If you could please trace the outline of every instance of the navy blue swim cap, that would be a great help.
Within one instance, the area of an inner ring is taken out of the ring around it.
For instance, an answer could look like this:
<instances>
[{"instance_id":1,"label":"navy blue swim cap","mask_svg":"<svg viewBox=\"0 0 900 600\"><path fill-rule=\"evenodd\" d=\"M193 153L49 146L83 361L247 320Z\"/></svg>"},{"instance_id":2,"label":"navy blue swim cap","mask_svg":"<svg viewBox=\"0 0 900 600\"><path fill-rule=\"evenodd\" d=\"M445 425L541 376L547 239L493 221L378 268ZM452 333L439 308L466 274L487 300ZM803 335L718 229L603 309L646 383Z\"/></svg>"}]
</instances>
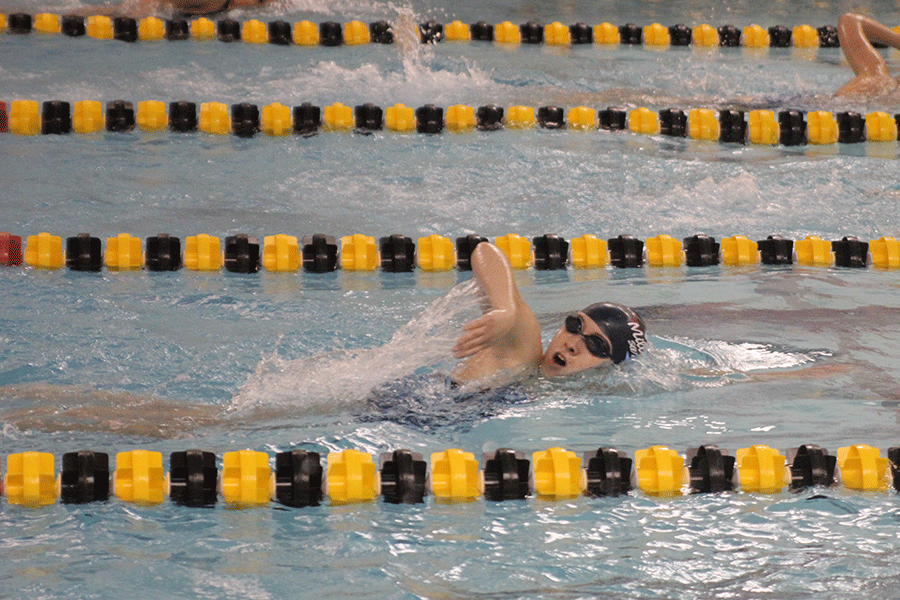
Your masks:
<instances>
[{"instance_id":1,"label":"navy blue swim cap","mask_svg":"<svg viewBox=\"0 0 900 600\"><path fill-rule=\"evenodd\" d=\"M611 343L611 357L614 363L618 364L630 357L640 354L646 346L645 326L640 316L631 309L625 306L613 303L597 303L584 308L582 312L593 320L604 331Z\"/></svg>"}]
</instances>

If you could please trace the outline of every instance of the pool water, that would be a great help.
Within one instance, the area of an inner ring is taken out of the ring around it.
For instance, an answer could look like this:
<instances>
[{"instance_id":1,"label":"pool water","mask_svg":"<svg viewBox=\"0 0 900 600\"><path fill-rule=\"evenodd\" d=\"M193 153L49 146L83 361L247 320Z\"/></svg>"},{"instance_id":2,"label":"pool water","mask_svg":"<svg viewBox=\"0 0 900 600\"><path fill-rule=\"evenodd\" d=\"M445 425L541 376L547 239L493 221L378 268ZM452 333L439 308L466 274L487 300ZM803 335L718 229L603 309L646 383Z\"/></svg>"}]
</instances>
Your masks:
<instances>
[{"instance_id":1,"label":"pool water","mask_svg":"<svg viewBox=\"0 0 900 600\"><path fill-rule=\"evenodd\" d=\"M404 447L424 455L458 447L477 456L506 446L529 454L559 445L579 454L610 445L629 454L659 443L683 453L710 443L730 452L760 443L785 451L813 442L830 450L863 442L885 451L897 444L898 374L894 351L900 341L900 281L895 271L794 266L519 271L515 279L549 339L567 313L602 299L635 306L649 326L651 350L611 373L559 381L532 380L501 394L459 403L441 379L455 364L446 349L478 306L465 273L173 273L0 269L4 298L0 319L0 455L36 450L61 455L83 448L110 453L141 448L164 454L198 447L221 455L236 450L361 450L376 455ZM174 235L388 235L581 236L730 235L877 239L897 235L898 166L896 143L769 148L629 134L538 130L429 135L331 133L280 138L137 133L26 137L0 134L0 228L18 235ZM638 491L622 497L445 504L393 505L380 501L342 506L189 509L170 502L147 508L120 501L26 509L0 500L0 597L455 598L895 598L899 514L895 492L856 492L840 486L766 495L744 492L655 498ZM501 47L482 43L447 43L403 53L395 46L300 49L213 42L124 43L50 36L0 36L0 100L175 100L299 104L484 105L841 110L898 112L896 106L834 99L831 94L851 77L839 51L696 49ZM441 6L298 1L264 11L262 20L368 21L412 13L419 20L576 22L798 25L836 23L844 4L823 2L799 10L794 3L622 2L599 11L593 3L457 3ZM900 22L896 5L880 2L869 11L891 25Z\"/></svg>"}]
</instances>

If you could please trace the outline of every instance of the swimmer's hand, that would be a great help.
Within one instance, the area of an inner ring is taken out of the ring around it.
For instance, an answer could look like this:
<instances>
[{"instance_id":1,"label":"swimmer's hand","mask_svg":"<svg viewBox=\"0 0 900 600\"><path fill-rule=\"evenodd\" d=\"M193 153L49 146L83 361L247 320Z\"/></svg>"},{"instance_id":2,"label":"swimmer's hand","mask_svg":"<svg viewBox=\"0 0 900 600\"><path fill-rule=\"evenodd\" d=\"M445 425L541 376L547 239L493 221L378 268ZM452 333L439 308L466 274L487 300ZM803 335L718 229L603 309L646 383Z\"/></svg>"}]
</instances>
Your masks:
<instances>
[{"instance_id":1,"label":"swimmer's hand","mask_svg":"<svg viewBox=\"0 0 900 600\"><path fill-rule=\"evenodd\" d=\"M463 328L464 333L458 340L452 349L455 358L461 359L470 357L496 344L505 338L515 325L515 316L514 311L505 309L494 309L467 323Z\"/></svg>"}]
</instances>

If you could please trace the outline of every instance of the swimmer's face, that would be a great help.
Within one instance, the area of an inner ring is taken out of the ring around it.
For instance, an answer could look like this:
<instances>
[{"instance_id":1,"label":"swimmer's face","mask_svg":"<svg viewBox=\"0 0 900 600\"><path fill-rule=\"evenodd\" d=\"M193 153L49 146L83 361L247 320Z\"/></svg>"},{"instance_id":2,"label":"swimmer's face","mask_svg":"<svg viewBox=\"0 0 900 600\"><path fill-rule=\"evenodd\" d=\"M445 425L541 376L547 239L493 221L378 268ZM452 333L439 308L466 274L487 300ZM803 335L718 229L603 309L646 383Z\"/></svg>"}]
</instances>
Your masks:
<instances>
[{"instance_id":1,"label":"swimmer's face","mask_svg":"<svg viewBox=\"0 0 900 600\"><path fill-rule=\"evenodd\" d=\"M540 370L543 375L549 377L561 377L571 375L587 369L600 368L613 364L612 359L608 357L600 358L592 354L588 349L584 336L596 335L606 341L608 349L612 347L609 339L597 323L582 312L578 312L574 314L580 321L581 333L573 333L565 324L559 329L549 344L541 359Z\"/></svg>"}]
</instances>

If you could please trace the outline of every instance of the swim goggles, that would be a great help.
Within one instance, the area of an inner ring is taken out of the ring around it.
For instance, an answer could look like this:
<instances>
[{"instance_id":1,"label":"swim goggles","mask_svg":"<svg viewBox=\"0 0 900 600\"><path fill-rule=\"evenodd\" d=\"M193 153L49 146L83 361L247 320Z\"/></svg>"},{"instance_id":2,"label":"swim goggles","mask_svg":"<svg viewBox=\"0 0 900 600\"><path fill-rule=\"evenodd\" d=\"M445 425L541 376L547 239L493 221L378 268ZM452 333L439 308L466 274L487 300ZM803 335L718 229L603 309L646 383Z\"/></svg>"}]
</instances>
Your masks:
<instances>
[{"instance_id":1,"label":"swim goggles","mask_svg":"<svg viewBox=\"0 0 900 600\"><path fill-rule=\"evenodd\" d=\"M598 358L610 358L611 354L611 349L607 340L601 336L596 334L583 334L583 323L581 317L576 314L571 314L566 317L565 322L565 330L571 334L580 335L583 339L586 347L589 353Z\"/></svg>"}]
</instances>

